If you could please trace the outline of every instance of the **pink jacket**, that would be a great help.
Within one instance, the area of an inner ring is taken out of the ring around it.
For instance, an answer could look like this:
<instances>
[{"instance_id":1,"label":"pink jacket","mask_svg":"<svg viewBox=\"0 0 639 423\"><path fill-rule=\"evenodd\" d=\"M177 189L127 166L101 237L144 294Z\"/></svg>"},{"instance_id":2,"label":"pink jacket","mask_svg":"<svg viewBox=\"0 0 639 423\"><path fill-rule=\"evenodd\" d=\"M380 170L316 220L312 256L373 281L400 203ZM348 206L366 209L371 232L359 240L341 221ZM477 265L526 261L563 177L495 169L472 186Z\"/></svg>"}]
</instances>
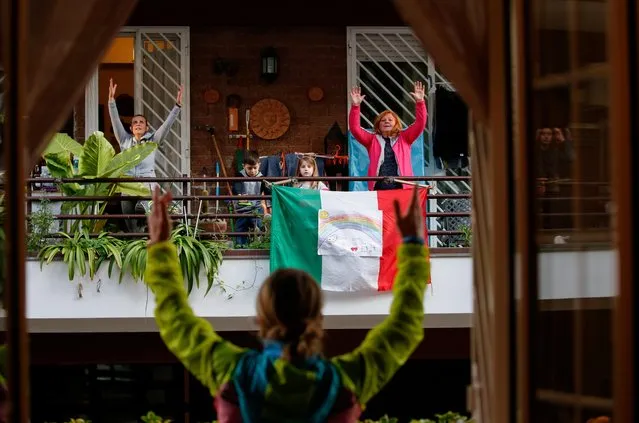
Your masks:
<instances>
[{"instance_id":1,"label":"pink jacket","mask_svg":"<svg viewBox=\"0 0 639 423\"><path fill-rule=\"evenodd\" d=\"M411 158L411 145L423 132L425 128L427 119L427 113L426 106L424 101L420 101L415 104L416 114L416 118L413 124L404 130L396 137L391 139L392 147L398 162L399 176L413 176L413 172ZM353 105L350 110L349 119L349 128L354 138L366 148L368 152L370 163L368 171L368 176L377 176L383 160L383 150L385 142L380 135L364 130L360 125L360 106ZM374 187L375 181L369 181L368 186L371 191ZM411 186L405 185L404 188L412 188Z\"/></svg>"}]
</instances>

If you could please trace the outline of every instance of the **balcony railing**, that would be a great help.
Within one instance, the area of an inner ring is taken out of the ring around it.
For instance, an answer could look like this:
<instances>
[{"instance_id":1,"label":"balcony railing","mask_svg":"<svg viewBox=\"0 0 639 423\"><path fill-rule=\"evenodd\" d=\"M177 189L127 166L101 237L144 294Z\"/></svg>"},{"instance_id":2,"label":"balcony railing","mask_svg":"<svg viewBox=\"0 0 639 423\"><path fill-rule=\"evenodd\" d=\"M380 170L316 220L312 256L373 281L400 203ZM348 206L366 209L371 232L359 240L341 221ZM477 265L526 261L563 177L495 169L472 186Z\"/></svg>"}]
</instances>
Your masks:
<instances>
[{"instance_id":1,"label":"balcony railing","mask_svg":"<svg viewBox=\"0 0 639 423\"><path fill-rule=\"evenodd\" d=\"M141 238L147 236L147 232L128 232L123 224L126 219L138 219L142 222L147 216L141 212L122 214L121 202L130 201L151 200L151 196L97 195L93 196L75 196L63 194L58 188L61 183L76 183L80 184L136 182L166 184L181 184L182 191L188 195L174 195L173 199L179 210L170 216L175 220L185 222L192 226L198 225L200 237L231 240L241 236L250 237L260 236L260 232L240 232L232 230L234 221L248 215L233 212L233 202L239 200L271 200L270 195L230 195L226 193L234 182L265 181L272 183L283 182L292 178L280 177L185 177L129 178L97 178L91 179L77 178L67 179L45 178L27 178L27 219L33 219L34 214L40 209L38 203L49 202L48 207L56 209L63 203L108 203L103 213L63 213L57 210L53 214L56 227L61 227L70 221L108 221L104 231L117 238ZM437 189L437 182L469 184L470 178L465 176L457 177L401 177L402 180L428 185L432 187L428 199L427 222L429 229L430 246L462 248L468 247L470 243L470 192L452 193L442 192ZM295 178L298 182L320 180L329 184L345 184L351 181L375 181L385 179L380 177L336 177ZM437 204L443 202L465 201L464 212L444 212ZM465 221L465 225L450 225L450 219ZM60 237L56 229L46 237ZM226 226L227 230L220 230L220 226ZM206 191L219 194L202 194ZM90 236L99 236L97 232ZM219 225L220 220L226 224Z\"/></svg>"},{"instance_id":2,"label":"balcony railing","mask_svg":"<svg viewBox=\"0 0 639 423\"><path fill-rule=\"evenodd\" d=\"M259 232L240 232L232 230L234 221L247 215L233 212L232 205L234 200L271 200L269 195L249 196L239 196L226 193L234 182L258 181L281 182L292 179L285 177L185 177L131 178L60 179L50 178L32 178L27 180L27 218L32 219L42 201L60 205L66 202L108 203L104 213L67 213L55 212L53 216L57 228L71 221L107 221L106 232L117 238L139 238L147 236L147 232L128 232L123 222L127 219L139 219L142 223L146 217L144 213L122 214L121 201L151 200L151 196L73 196L65 195L56 188L62 183L89 184L93 183L130 182L157 183L161 185L181 184L182 191L188 195L174 195L174 203L179 205L179 212L171 215L174 220L185 222L200 229L199 237L213 238L231 241L241 236L253 237L260 236ZM545 188L538 193L538 245L542 246L562 244L598 246L610 244L609 215L610 197L605 184L562 180L539 183ZM469 176L431 176L427 177L401 177L402 180L422 183L431 187L427 204L427 221L430 246L438 248L468 248L471 242L471 197ZM333 176L335 177L295 178L299 182L318 180L331 184L346 184L350 181L377 181L385 178L379 177L361 177ZM54 229L47 237L60 237ZM202 194L205 191L218 194Z\"/></svg>"}]
</instances>

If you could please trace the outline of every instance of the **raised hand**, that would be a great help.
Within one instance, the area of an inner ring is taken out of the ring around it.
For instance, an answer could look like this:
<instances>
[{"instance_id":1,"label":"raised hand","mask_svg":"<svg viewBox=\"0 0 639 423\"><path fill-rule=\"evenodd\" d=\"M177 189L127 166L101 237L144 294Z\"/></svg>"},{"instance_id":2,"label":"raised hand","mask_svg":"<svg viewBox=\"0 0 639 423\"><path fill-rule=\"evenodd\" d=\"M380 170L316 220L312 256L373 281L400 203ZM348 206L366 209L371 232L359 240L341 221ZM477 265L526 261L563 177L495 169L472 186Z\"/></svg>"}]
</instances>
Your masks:
<instances>
[{"instance_id":1,"label":"raised hand","mask_svg":"<svg viewBox=\"0 0 639 423\"><path fill-rule=\"evenodd\" d=\"M351 97L353 106L354 105L360 105L364 99L366 95L361 95L361 88L359 87L353 87L350 92Z\"/></svg>"},{"instance_id":2,"label":"raised hand","mask_svg":"<svg viewBox=\"0 0 639 423\"><path fill-rule=\"evenodd\" d=\"M397 200L394 201L394 205L397 225L403 237L417 237L422 238L424 234L424 230L423 213L418 200L418 186L416 185L413 190L411 202L405 213L401 213L400 205Z\"/></svg>"},{"instance_id":3,"label":"raised hand","mask_svg":"<svg viewBox=\"0 0 639 423\"><path fill-rule=\"evenodd\" d=\"M170 191L163 195L160 194L160 188L156 186L153 193L152 206L151 212L147 218L148 221L149 237L148 245L150 245L168 240L171 232L171 221L168 212L168 205L172 199L172 195Z\"/></svg>"},{"instance_id":4,"label":"raised hand","mask_svg":"<svg viewBox=\"0 0 639 423\"><path fill-rule=\"evenodd\" d=\"M414 90L411 94L415 100L416 101L423 101L425 97L425 88L422 82L418 81L416 81L414 86Z\"/></svg>"},{"instance_id":5,"label":"raised hand","mask_svg":"<svg viewBox=\"0 0 639 423\"><path fill-rule=\"evenodd\" d=\"M114 100L115 95L117 86L117 84L114 84L112 78L110 78L109 81L109 88L108 99L110 100Z\"/></svg>"},{"instance_id":6,"label":"raised hand","mask_svg":"<svg viewBox=\"0 0 639 423\"><path fill-rule=\"evenodd\" d=\"M176 104L179 106L183 105L182 104L183 90L183 86L180 86L176 97Z\"/></svg>"}]
</instances>

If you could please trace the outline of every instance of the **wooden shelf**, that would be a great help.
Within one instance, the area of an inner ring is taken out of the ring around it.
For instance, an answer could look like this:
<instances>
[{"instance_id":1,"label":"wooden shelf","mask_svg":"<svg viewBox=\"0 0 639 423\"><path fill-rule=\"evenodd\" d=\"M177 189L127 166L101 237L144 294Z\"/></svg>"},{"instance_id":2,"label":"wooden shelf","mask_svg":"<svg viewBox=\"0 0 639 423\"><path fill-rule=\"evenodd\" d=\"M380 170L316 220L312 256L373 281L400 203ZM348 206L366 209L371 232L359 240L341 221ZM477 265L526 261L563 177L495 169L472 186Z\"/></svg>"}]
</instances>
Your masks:
<instances>
[{"instance_id":1,"label":"wooden shelf","mask_svg":"<svg viewBox=\"0 0 639 423\"><path fill-rule=\"evenodd\" d=\"M610 69L609 63L605 62L606 63L598 63L585 66L584 67L563 73L551 74L539 77L535 77L533 80L533 88L536 90L541 90L567 86L577 82L583 81L604 79L608 77Z\"/></svg>"}]
</instances>

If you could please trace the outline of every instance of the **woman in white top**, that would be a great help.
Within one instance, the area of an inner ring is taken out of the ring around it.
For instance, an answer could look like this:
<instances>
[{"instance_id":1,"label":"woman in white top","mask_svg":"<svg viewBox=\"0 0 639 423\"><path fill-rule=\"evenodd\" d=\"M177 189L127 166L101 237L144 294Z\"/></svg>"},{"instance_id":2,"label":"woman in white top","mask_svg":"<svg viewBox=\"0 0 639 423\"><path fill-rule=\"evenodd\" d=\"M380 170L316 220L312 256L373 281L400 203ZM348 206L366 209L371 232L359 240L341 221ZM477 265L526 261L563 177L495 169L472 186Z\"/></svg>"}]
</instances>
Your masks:
<instances>
[{"instance_id":1,"label":"woman in white top","mask_svg":"<svg viewBox=\"0 0 639 423\"><path fill-rule=\"evenodd\" d=\"M154 131L149 128L148 122L145 116L140 114L133 115L129 132L125 129L120 118L115 100L115 95L117 84L113 84L113 79L110 79L108 102L109 113L115 137L119 144L122 151L144 142L154 142L160 145L168 133L171 127L179 115L182 105L183 87L180 86L176 97L176 103L163 123ZM155 161L156 149L141 162L127 173L128 176L135 177L155 177ZM137 201L122 201L122 209L124 214L134 214L137 205ZM130 232L136 232L138 228L137 222L133 219L127 219L126 222L127 227ZM150 210L150 202L145 201L141 204L146 213ZM149 188L153 191L156 183L150 183Z\"/></svg>"}]
</instances>

